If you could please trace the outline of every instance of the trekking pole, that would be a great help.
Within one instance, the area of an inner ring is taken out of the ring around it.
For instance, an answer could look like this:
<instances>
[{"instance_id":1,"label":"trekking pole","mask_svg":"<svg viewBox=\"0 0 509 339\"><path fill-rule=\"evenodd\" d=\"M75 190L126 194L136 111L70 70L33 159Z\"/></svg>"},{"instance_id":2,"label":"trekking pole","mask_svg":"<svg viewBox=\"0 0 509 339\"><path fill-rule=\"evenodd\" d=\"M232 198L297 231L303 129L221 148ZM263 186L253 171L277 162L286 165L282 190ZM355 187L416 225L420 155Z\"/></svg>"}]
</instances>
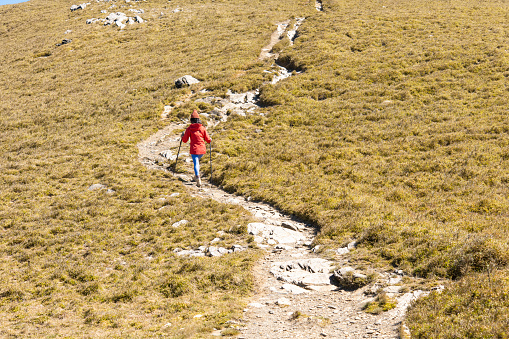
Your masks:
<instances>
[{"instance_id":1,"label":"trekking pole","mask_svg":"<svg viewBox=\"0 0 509 339\"><path fill-rule=\"evenodd\" d=\"M174 172L176 172L176 169L178 168L176 168L179 155L182 142L182 138L181 138L178 151L174 167Z\"/></svg>"},{"instance_id":2,"label":"trekking pole","mask_svg":"<svg viewBox=\"0 0 509 339\"><path fill-rule=\"evenodd\" d=\"M210 160L210 180L212 183L212 160L211 156L212 154L212 150L211 143L209 144L210 154L209 156Z\"/></svg>"}]
</instances>

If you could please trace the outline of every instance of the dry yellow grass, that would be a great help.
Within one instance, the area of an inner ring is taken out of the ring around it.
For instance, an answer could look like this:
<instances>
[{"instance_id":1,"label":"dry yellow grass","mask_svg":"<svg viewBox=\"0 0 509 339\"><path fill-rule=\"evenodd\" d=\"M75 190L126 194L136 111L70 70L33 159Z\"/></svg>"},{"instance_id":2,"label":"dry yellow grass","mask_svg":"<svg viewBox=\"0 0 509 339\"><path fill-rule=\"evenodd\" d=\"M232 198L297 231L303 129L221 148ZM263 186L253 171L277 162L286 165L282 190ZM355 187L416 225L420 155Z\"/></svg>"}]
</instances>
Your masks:
<instances>
[{"instance_id":1,"label":"dry yellow grass","mask_svg":"<svg viewBox=\"0 0 509 339\"><path fill-rule=\"evenodd\" d=\"M238 317L252 286L251 268L258 254L253 250L216 259L207 258L189 259L176 257L173 248L206 245L224 230L224 244L246 244L245 226L250 220L245 210L191 198L171 176L147 170L138 162L136 144L157 130L163 105L181 97L188 89L176 90L173 80L185 74L193 74L206 83L221 88L224 80L237 81L233 78L247 66L260 67L256 60L261 47L272 32L275 23L291 13L273 1L267 4L247 2L217 1L211 4L200 1L94 2L85 9L71 12L69 1L31 1L18 5L0 7L0 94L0 180L2 187L0 198L0 277L0 337L27 337L197 337L206 336L214 328L228 327L227 320ZM131 26L122 31L115 27L84 23L88 18L107 16L100 10L128 12L129 8L144 9L147 22ZM88 187L96 182L106 185L116 193L108 194L105 190L89 191ZM185 218L191 222L184 227L172 230L171 224ZM72 39L72 43L56 47L64 38ZM181 194L175 198L167 198L176 191ZM172 13L179 6L183 12Z\"/></svg>"},{"instance_id":2,"label":"dry yellow grass","mask_svg":"<svg viewBox=\"0 0 509 339\"><path fill-rule=\"evenodd\" d=\"M175 89L172 80L187 73L203 81L197 88L213 89L215 95L257 88L269 77L262 72L271 65L257 60L260 50L267 42L277 23L293 17L307 17L293 46L277 45L282 51L280 62L304 72L275 85L263 85L260 92L266 116L236 117L215 134L217 181L227 189L270 202L289 212L316 223L322 230L316 242L333 247L342 246L353 238L360 240L355 256L358 263L396 266L416 276L454 279L443 298L436 299L439 308L446 309L447 297L458 298L478 289L473 278L488 271L502 293L509 291L506 275L509 253L507 234L508 217L509 147L507 114L509 65L508 10L506 1L364 1L323 0L325 12L317 12L310 1L165 1L93 3L83 11L69 12L70 2L31 0L18 6L0 6L0 149L0 203L1 335L6 336L48 336L131 337L166 335L176 337L200 337L237 315L251 286L249 270L257 254L251 252L220 259L176 259L170 251L177 246L196 246L214 238L218 230L232 229L227 241L246 242L242 227L248 220L245 212L211 202L194 202L170 176L145 170L138 162L136 144L160 127L159 116L164 104L172 103L191 91ZM105 16L100 10L127 12L129 6L145 9L146 23L120 29L85 23L88 18ZM490 293L478 294L477 319L458 307L459 314L474 325L490 318L492 331L468 332L472 338L491 332L504 337ZM430 311L425 300L413 308L408 326L421 337L450 337L448 332L424 326ZM98 181L117 191L112 195L86 189ZM188 229L169 231L171 223L185 217L191 221ZM192 102L174 111L173 119L187 116L196 105ZM159 212L160 198L178 190L180 197L163 203L171 206ZM455 314L444 312L440 324L454 323ZM72 44L54 46L65 38L73 39Z\"/></svg>"}]
</instances>

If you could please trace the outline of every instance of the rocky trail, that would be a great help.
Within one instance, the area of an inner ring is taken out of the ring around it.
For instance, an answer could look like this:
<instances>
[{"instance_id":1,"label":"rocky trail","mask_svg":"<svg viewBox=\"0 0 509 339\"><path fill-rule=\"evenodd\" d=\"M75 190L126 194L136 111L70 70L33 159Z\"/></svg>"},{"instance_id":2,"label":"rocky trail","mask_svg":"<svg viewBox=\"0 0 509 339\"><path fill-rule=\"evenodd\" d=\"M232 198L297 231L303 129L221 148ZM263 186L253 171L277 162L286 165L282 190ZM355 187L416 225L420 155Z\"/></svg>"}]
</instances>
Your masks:
<instances>
[{"instance_id":1,"label":"rocky trail","mask_svg":"<svg viewBox=\"0 0 509 339\"><path fill-rule=\"evenodd\" d=\"M204 177L202 187L197 187L192 181L192 161L188 152L189 146L183 144L179 158L179 168L187 168L184 174L175 174L189 190L192 196L215 200L222 203L239 205L250 211L259 222L248 224L248 232L253 235L258 246L266 251L264 258L257 266L254 273L258 285L251 303L247 305L242 320L232 320L231 324L240 331L238 338L399 338L405 312L411 301L425 292L419 291L406 291L400 287L404 272L379 272L376 281L361 288L348 289L343 282L352 277L362 279L368 278L349 266L349 252L355 250L355 242L331 252L326 252L327 260L320 256L312 245L316 229L284 214L268 205L230 194L211 184ZM171 123L138 145L140 161L149 169L168 171L168 161L174 163L180 139L180 133L188 124ZM228 118L227 111L239 114L257 114L256 95L255 91L237 94L229 92L226 98L207 97L196 100L205 100L216 107L207 116L214 126ZM381 291L398 302L395 308L377 315L366 313L362 308L367 302L372 301ZM181 255L227 255L227 251L217 254L216 248L202 248L176 252ZM279 24L271 39L272 46L288 30L288 23ZM260 58L270 58L270 44L263 49ZM161 116L164 120L170 113L173 107L166 106ZM208 155L202 159L202 167L208 166ZM194 100L192 94L184 100ZM212 334L220 337L220 330Z\"/></svg>"}]
</instances>

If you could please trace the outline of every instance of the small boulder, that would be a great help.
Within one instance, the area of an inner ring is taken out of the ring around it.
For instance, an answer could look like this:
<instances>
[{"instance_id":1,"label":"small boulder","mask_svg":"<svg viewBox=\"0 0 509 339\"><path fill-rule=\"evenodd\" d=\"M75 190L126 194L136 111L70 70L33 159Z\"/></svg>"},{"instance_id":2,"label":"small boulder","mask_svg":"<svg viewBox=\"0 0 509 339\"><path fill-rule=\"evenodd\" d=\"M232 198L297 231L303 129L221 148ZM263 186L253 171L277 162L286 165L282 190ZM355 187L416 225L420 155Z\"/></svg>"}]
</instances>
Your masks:
<instances>
[{"instance_id":1,"label":"small boulder","mask_svg":"<svg viewBox=\"0 0 509 339\"><path fill-rule=\"evenodd\" d=\"M96 190L107 189L107 186L102 184L94 184L90 186L89 187L88 189L92 191Z\"/></svg>"},{"instance_id":2,"label":"small boulder","mask_svg":"<svg viewBox=\"0 0 509 339\"><path fill-rule=\"evenodd\" d=\"M170 160L174 160L176 157L177 156L173 156L171 150L165 150L161 152L160 151L159 155L165 158Z\"/></svg>"},{"instance_id":3,"label":"small boulder","mask_svg":"<svg viewBox=\"0 0 509 339\"><path fill-rule=\"evenodd\" d=\"M185 75L185 76L179 78L175 80L175 85L177 88L181 88L185 86L189 86L193 84L199 83L200 81L193 77L189 75Z\"/></svg>"},{"instance_id":4,"label":"small boulder","mask_svg":"<svg viewBox=\"0 0 509 339\"><path fill-rule=\"evenodd\" d=\"M207 251L208 255L212 257L218 257L222 256L222 253L219 252L217 247L214 246L210 246Z\"/></svg>"},{"instance_id":5,"label":"small boulder","mask_svg":"<svg viewBox=\"0 0 509 339\"><path fill-rule=\"evenodd\" d=\"M347 248L349 247L342 247L344 248L340 248L336 250L336 254L341 255L343 255L348 253L351 251Z\"/></svg>"},{"instance_id":6,"label":"small boulder","mask_svg":"<svg viewBox=\"0 0 509 339\"><path fill-rule=\"evenodd\" d=\"M356 289L364 286L368 284L371 280L367 276L355 270L351 267L344 267L339 270L335 271L333 275L334 280L341 286L345 288L352 289Z\"/></svg>"},{"instance_id":7,"label":"small boulder","mask_svg":"<svg viewBox=\"0 0 509 339\"><path fill-rule=\"evenodd\" d=\"M72 41L72 39L63 39L61 43L56 44L56 46L60 46L71 43Z\"/></svg>"},{"instance_id":8,"label":"small boulder","mask_svg":"<svg viewBox=\"0 0 509 339\"><path fill-rule=\"evenodd\" d=\"M230 253L231 252L227 249L223 247L219 247L218 250L219 253L223 255L226 254Z\"/></svg>"},{"instance_id":9,"label":"small boulder","mask_svg":"<svg viewBox=\"0 0 509 339\"><path fill-rule=\"evenodd\" d=\"M188 223L188 221L184 219L183 220L173 223L172 226L173 228L177 228Z\"/></svg>"}]
</instances>

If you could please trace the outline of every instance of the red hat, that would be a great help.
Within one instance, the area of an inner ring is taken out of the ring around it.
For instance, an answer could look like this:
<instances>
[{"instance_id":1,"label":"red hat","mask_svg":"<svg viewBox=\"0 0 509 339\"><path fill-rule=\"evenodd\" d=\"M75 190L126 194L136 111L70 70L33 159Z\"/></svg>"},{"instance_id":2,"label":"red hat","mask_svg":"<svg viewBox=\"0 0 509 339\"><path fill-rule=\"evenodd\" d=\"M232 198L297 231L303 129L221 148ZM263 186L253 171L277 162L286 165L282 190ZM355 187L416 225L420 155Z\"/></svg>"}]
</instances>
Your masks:
<instances>
[{"instance_id":1,"label":"red hat","mask_svg":"<svg viewBox=\"0 0 509 339\"><path fill-rule=\"evenodd\" d=\"M198 118L198 119L200 118L198 113L196 109L194 109L193 114L192 112L191 118Z\"/></svg>"}]
</instances>

